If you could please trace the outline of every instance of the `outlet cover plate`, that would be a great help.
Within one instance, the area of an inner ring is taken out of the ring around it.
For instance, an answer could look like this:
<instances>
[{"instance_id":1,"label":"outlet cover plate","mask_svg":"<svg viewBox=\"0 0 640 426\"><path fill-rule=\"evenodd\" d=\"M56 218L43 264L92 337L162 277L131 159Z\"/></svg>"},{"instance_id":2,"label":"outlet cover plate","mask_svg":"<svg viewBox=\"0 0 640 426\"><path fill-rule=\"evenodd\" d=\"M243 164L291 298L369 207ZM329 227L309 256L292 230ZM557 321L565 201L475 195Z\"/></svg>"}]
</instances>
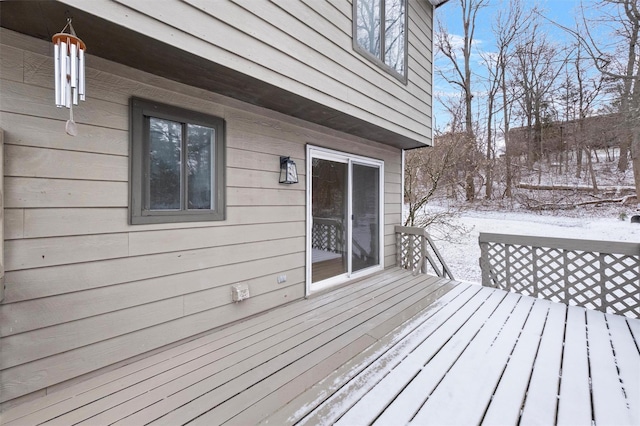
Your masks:
<instances>
[{"instance_id":1,"label":"outlet cover plate","mask_svg":"<svg viewBox=\"0 0 640 426\"><path fill-rule=\"evenodd\" d=\"M250 296L249 288L247 284L236 284L232 286L232 300L235 302L239 302L243 300L248 299Z\"/></svg>"}]
</instances>

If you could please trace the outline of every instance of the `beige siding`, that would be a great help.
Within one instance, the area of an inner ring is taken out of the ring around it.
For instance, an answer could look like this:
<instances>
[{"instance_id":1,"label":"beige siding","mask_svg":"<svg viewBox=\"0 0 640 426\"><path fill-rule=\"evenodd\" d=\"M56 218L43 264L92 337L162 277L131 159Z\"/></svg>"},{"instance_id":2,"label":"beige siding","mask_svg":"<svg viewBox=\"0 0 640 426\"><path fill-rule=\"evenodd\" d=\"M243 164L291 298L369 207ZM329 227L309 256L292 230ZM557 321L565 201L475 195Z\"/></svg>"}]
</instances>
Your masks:
<instances>
[{"instance_id":1,"label":"beige siding","mask_svg":"<svg viewBox=\"0 0 640 426\"><path fill-rule=\"evenodd\" d=\"M4 251L5 223L16 226L20 226L19 222L17 222L15 216L7 220L4 213L4 136L4 132L0 126L0 303L4 298L5 264Z\"/></svg>"},{"instance_id":2,"label":"beige siding","mask_svg":"<svg viewBox=\"0 0 640 426\"><path fill-rule=\"evenodd\" d=\"M50 45L0 28L1 97L0 127L4 132L5 208L4 212L6 289L0 308L0 402L64 386L63 382L304 296L305 268L305 145L311 144L385 160L385 266L395 263L393 226L400 223L401 156L398 150L127 68L95 57L88 57L88 99L73 111L80 130L75 139L63 133L68 111L53 106L53 62L48 53ZM227 123L227 221L207 223L128 225L128 102L132 95L222 116ZM291 155L297 163L301 181L298 185L278 185L279 155ZM252 297L242 303L232 304L230 286L239 282L248 283ZM286 273L288 282L279 285L275 277Z\"/></svg>"},{"instance_id":3,"label":"beige siding","mask_svg":"<svg viewBox=\"0 0 640 426\"><path fill-rule=\"evenodd\" d=\"M63 2L138 32L319 103L424 143L430 143L432 106L431 87L431 4L426 0L408 0L408 84L404 84L355 51L352 46L352 3L348 0L263 0L219 0L213 5L209 0L180 0L173 2L152 2L145 0L62 0Z\"/></svg>"}]
</instances>

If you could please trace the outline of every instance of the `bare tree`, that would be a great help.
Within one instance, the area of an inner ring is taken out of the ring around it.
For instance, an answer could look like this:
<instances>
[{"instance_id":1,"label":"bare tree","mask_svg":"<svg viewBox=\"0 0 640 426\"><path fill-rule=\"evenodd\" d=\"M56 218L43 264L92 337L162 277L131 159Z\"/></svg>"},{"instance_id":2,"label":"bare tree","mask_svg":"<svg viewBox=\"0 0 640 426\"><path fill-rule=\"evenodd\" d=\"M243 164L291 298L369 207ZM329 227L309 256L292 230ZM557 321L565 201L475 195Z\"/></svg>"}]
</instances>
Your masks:
<instances>
[{"instance_id":1,"label":"bare tree","mask_svg":"<svg viewBox=\"0 0 640 426\"><path fill-rule=\"evenodd\" d=\"M578 143L576 147L578 158L580 158L582 150L584 150L587 158L587 166L594 191L598 191L597 181L592 162L592 144L585 130L585 121L588 116L591 115L594 102L598 99L603 86L603 79L602 73L596 76L590 77L583 62L583 46L578 42L574 50L576 55L572 59L577 91L578 132ZM576 177L580 177L581 168L581 164L577 164L576 173Z\"/></svg>"},{"instance_id":2,"label":"bare tree","mask_svg":"<svg viewBox=\"0 0 640 426\"><path fill-rule=\"evenodd\" d=\"M514 99L512 91L508 90L507 81L508 69L513 59L513 43L518 33L526 30L529 20L532 15L531 12L525 13L521 0L512 0L498 10L492 28L496 42L496 51L482 56L487 67L488 77L486 86L487 108L486 124L487 142L486 151L487 161L485 169L486 180L485 197L490 200L493 190L493 169L495 165L495 146L494 142L496 130L494 123L495 116L501 112L503 117L503 131L505 142L505 148L508 142L508 136L512 105ZM505 194L510 198L512 183L511 159L509 150L505 149ZM497 95L501 93L501 100Z\"/></svg>"},{"instance_id":3,"label":"bare tree","mask_svg":"<svg viewBox=\"0 0 640 426\"><path fill-rule=\"evenodd\" d=\"M622 138L618 168L622 171L627 169L628 154L630 150L632 160L636 193L640 195L640 26L640 6L637 0L600 0L595 7L590 5L590 10L597 10L597 17L589 18L585 6L582 7L582 29L578 31L563 27L577 39L585 49L598 71L617 86L619 113L623 118L626 135ZM640 197L637 205L640 207Z\"/></svg>"},{"instance_id":4,"label":"bare tree","mask_svg":"<svg viewBox=\"0 0 640 426\"><path fill-rule=\"evenodd\" d=\"M514 76L520 87L522 96L518 99L519 109L526 123L527 133L526 137L527 149L527 164L532 169L535 162L542 158L545 152L543 130L553 119L554 112L551 100L551 93L555 87L556 81L566 58L559 47L550 40L548 36L542 29L541 23L537 20L532 22L527 31L520 32L516 40Z\"/></svg>"},{"instance_id":5,"label":"bare tree","mask_svg":"<svg viewBox=\"0 0 640 426\"><path fill-rule=\"evenodd\" d=\"M463 142L463 138L460 134L451 133L437 137L434 147L428 147L407 151L405 159L405 200L409 206L408 216L405 220L405 226L426 226L436 220L432 215L425 215L423 209L434 196L441 185L445 184L447 180L453 177L452 171L458 158L459 149Z\"/></svg>"},{"instance_id":6,"label":"bare tree","mask_svg":"<svg viewBox=\"0 0 640 426\"><path fill-rule=\"evenodd\" d=\"M498 107L496 98L500 87L500 76L501 70L499 60L499 54L487 53L481 54L488 73L488 77L485 82L486 110L486 132L485 187L485 199L491 199L493 190L493 171L495 160L494 134L495 130L493 124L494 117L497 112Z\"/></svg>"},{"instance_id":7,"label":"bare tree","mask_svg":"<svg viewBox=\"0 0 640 426\"><path fill-rule=\"evenodd\" d=\"M465 107L465 117L464 126L466 138L464 151L465 173L465 194L468 201L475 200L475 185L474 181L475 167L476 140L473 127L472 103L473 97L472 87L471 56L476 26L476 19L478 11L487 4L488 0L458 0L461 11L464 34L460 47L439 21L435 42L438 52L448 59L451 67L445 70L439 68L438 73L449 83L459 88L463 96ZM462 54L462 58L459 57L459 50Z\"/></svg>"},{"instance_id":8,"label":"bare tree","mask_svg":"<svg viewBox=\"0 0 640 426\"><path fill-rule=\"evenodd\" d=\"M503 112L503 131L505 147L505 195L510 198L512 196L513 176L511 161L511 154L509 148L509 133L512 109L512 104L515 100L515 96L512 95L513 92L508 89L507 80L507 70L515 54L511 47L518 33L526 30L532 15L531 12L525 14L521 0L510 1L508 11L506 15L499 11L493 30L495 35L498 48L498 59L500 88L502 96Z\"/></svg>"}]
</instances>

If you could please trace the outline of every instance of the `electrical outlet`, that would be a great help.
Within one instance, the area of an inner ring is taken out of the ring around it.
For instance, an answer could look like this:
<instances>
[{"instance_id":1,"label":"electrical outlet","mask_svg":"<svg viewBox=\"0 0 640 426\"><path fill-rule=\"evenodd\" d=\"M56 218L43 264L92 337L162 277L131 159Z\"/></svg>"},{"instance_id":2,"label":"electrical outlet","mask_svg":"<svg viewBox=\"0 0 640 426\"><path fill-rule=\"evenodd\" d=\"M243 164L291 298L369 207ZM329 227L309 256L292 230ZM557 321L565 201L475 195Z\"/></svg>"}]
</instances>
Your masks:
<instances>
[{"instance_id":1,"label":"electrical outlet","mask_svg":"<svg viewBox=\"0 0 640 426\"><path fill-rule=\"evenodd\" d=\"M282 284L282 283L286 282L287 278L286 274L282 274L277 277L277 280L278 284Z\"/></svg>"},{"instance_id":2,"label":"electrical outlet","mask_svg":"<svg viewBox=\"0 0 640 426\"><path fill-rule=\"evenodd\" d=\"M243 300L248 299L250 296L249 288L247 284L237 284L232 286L232 300L235 302L239 302Z\"/></svg>"}]
</instances>

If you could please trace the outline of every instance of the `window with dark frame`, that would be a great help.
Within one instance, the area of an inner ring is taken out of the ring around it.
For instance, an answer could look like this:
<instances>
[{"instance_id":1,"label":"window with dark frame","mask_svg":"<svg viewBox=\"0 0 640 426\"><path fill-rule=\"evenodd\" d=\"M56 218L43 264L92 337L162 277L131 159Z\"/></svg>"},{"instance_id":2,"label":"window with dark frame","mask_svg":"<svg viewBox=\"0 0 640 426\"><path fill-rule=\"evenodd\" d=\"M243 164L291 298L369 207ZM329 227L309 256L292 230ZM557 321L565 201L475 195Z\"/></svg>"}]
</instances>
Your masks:
<instances>
[{"instance_id":1,"label":"window with dark frame","mask_svg":"<svg viewBox=\"0 0 640 426\"><path fill-rule=\"evenodd\" d=\"M406 84L407 68L407 14L406 10L407 0L353 0L353 39L354 49L370 59L391 74Z\"/></svg>"},{"instance_id":2,"label":"window with dark frame","mask_svg":"<svg viewBox=\"0 0 640 426\"><path fill-rule=\"evenodd\" d=\"M180 222L225 220L225 202L224 161L225 147L224 120L218 117L137 98L131 98L131 144L130 215L132 224Z\"/></svg>"}]
</instances>

